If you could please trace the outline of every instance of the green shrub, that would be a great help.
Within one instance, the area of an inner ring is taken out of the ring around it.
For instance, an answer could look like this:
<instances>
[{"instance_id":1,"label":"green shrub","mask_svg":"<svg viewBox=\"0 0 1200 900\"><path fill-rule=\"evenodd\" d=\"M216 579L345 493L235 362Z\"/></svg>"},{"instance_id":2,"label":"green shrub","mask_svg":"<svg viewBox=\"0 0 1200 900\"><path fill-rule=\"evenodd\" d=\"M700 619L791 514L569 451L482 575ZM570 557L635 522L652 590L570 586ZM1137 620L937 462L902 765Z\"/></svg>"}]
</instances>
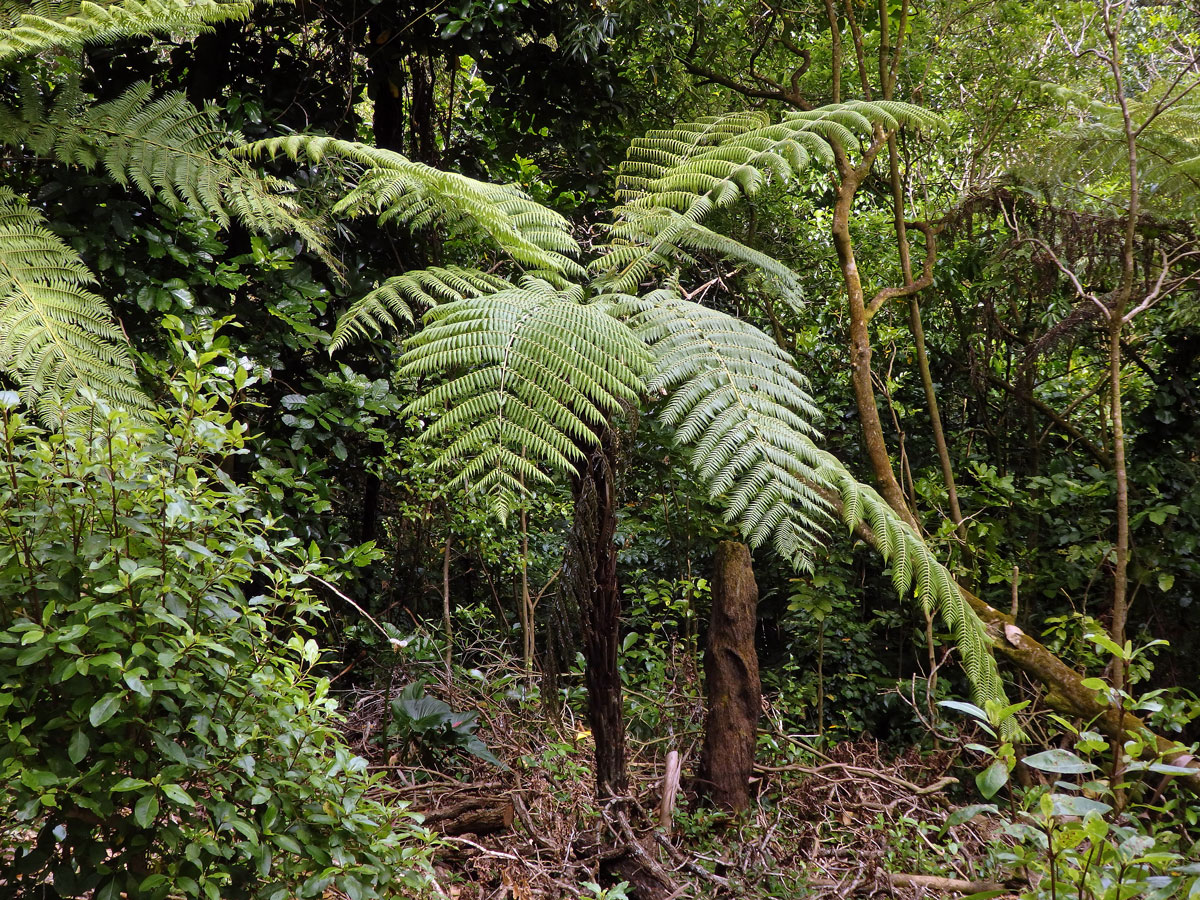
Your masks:
<instances>
[{"instance_id":1,"label":"green shrub","mask_svg":"<svg viewBox=\"0 0 1200 900\"><path fill-rule=\"evenodd\" d=\"M155 422L139 423L112 413L50 433L29 424L11 394L0 394L0 441L3 445L0 524L0 847L0 892L29 893L50 883L58 896L264 898L317 897L332 885L354 898L417 892L428 855L402 805L379 801L382 790L340 738L328 681L314 673L321 654L308 623L322 609L305 589L306 572L322 569L315 547L306 554L257 511L254 497L222 472L221 464L243 450L244 429L229 410L250 376L210 334L204 347L185 347L192 366L173 387L180 407L158 412Z\"/></svg>"}]
</instances>

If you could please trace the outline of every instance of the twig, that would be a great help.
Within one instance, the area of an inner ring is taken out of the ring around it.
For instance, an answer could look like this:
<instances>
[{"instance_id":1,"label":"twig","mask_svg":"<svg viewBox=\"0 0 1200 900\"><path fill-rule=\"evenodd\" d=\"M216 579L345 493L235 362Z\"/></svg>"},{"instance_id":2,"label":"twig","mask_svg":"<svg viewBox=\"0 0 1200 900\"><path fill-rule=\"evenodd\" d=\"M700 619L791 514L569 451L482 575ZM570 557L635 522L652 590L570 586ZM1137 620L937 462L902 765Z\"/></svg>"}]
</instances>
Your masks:
<instances>
[{"instance_id":1,"label":"twig","mask_svg":"<svg viewBox=\"0 0 1200 900\"><path fill-rule=\"evenodd\" d=\"M491 850L475 842L465 838L452 836L443 836L439 840L464 844L473 848L486 856L501 858L517 862L521 862L520 857L500 851Z\"/></svg>"},{"instance_id":2,"label":"twig","mask_svg":"<svg viewBox=\"0 0 1200 900\"><path fill-rule=\"evenodd\" d=\"M870 778L875 778L909 790L918 795L934 793L942 790L952 784L958 783L958 779L951 776L944 776L930 785L920 786L901 778L871 769L838 762L833 762L824 765L813 767L796 764L784 766L768 766L760 764L755 764L755 770L776 773L798 772L815 775L834 769L840 769L846 772Z\"/></svg>"}]
</instances>

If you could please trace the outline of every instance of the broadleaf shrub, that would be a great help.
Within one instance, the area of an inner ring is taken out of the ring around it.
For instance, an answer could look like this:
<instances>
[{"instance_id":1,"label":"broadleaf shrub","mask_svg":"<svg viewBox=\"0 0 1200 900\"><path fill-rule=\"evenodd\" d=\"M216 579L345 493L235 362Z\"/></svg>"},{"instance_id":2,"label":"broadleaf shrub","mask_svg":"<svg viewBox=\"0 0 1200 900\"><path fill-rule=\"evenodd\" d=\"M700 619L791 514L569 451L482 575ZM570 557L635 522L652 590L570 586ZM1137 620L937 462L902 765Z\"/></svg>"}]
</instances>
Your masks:
<instances>
[{"instance_id":1,"label":"broadleaf shrub","mask_svg":"<svg viewBox=\"0 0 1200 900\"><path fill-rule=\"evenodd\" d=\"M210 333L206 346L185 348L189 366L173 387L178 405L145 424L101 411L88 425L66 424L61 431L42 431L21 414L14 395L0 395L3 482L0 486L0 856L0 892L31 893L51 884L56 896L108 898L319 898L331 887L357 899L420 892L428 855L421 831L340 738L328 681L317 675L321 654L309 624L322 609L305 587L306 570L322 571L318 552L302 549L258 512L253 493L233 481L220 466L243 450L244 430L230 409L247 376Z\"/></svg>"}]
</instances>

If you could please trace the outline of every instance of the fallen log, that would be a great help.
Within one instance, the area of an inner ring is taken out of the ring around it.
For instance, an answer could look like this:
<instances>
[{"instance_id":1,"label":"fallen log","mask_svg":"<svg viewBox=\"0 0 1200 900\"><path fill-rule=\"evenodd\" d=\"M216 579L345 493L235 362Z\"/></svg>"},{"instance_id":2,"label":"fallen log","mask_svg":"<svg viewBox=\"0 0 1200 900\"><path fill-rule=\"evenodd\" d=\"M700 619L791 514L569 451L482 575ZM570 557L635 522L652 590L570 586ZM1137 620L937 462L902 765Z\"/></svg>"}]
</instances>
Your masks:
<instances>
[{"instance_id":1,"label":"fallen log","mask_svg":"<svg viewBox=\"0 0 1200 900\"><path fill-rule=\"evenodd\" d=\"M507 798L472 798L447 807L421 812L424 826L443 835L454 836L466 834L482 835L507 830L511 827L515 812L513 802Z\"/></svg>"},{"instance_id":2,"label":"fallen log","mask_svg":"<svg viewBox=\"0 0 1200 900\"><path fill-rule=\"evenodd\" d=\"M927 890L968 894L986 891L1004 890L1004 885L995 882L985 881L969 881L964 879L925 875L898 873L887 873L887 877L893 887L918 887Z\"/></svg>"},{"instance_id":3,"label":"fallen log","mask_svg":"<svg viewBox=\"0 0 1200 900\"><path fill-rule=\"evenodd\" d=\"M1060 712L1086 720L1108 738L1123 743L1131 733L1139 737L1170 764L1190 769L1192 774L1180 774L1174 777L1193 794L1200 795L1200 766L1185 747L1153 732L1144 720L1110 702L1106 696L1082 684L1083 678L1043 645L1016 626L1011 617L993 607L960 586L959 590L987 628L994 650L1047 688L1044 699L1048 705Z\"/></svg>"},{"instance_id":4,"label":"fallen log","mask_svg":"<svg viewBox=\"0 0 1200 900\"><path fill-rule=\"evenodd\" d=\"M1018 627L1011 616L996 609L958 584L961 594L986 627L994 651L1046 687L1045 702L1057 711L1089 721L1110 740L1124 743L1132 732L1170 764L1192 770L1190 774L1180 774L1173 776L1192 794L1200 796L1200 761L1193 757L1188 748L1157 734L1139 717L1114 705L1102 694L1083 685L1083 678L1048 649ZM871 546L878 546L878 539L867 523L860 521L853 532ZM815 490L841 514L842 502L836 492L814 485Z\"/></svg>"}]
</instances>

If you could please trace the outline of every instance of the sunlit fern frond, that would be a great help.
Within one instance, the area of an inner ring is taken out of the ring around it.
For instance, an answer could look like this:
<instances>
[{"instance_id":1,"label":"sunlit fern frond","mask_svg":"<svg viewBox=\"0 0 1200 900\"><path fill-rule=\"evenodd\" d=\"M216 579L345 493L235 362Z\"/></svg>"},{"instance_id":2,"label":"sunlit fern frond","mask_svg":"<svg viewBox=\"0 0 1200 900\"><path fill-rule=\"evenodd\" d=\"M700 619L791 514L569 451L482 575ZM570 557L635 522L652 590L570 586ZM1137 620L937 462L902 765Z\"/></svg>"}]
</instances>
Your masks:
<instances>
[{"instance_id":1,"label":"sunlit fern frond","mask_svg":"<svg viewBox=\"0 0 1200 900\"><path fill-rule=\"evenodd\" d=\"M802 377L789 358L765 333L738 319L683 299L669 288L616 307L654 354L656 368L647 388L662 421L671 428L712 497L724 505L728 521L735 523L752 547L770 542L782 555L800 566L808 566L813 547L821 542L831 521L829 506L812 487L815 482L811 439L817 435L812 423L819 416Z\"/></svg>"},{"instance_id":2,"label":"sunlit fern frond","mask_svg":"<svg viewBox=\"0 0 1200 900\"><path fill-rule=\"evenodd\" d=\"M249 144L242 152L255 157L284 157L340 167L351 185L332 211L344 215L376 214L383 222L395 221L414 229L437 225L453 233L482 233L529 271L562 286L585 275L578 259L582 253L565 218L536 202L515 186L490 184L414 162L397 153L359 143L312 135L292 135Z\"/></svg>"},{"instance_id":3,"label":"sunlit fern frond","mask_svg":"<svg viewBox=\"0 0 1200 900\"><path fill-rule=\"evenodd\" d=\"M710 255L745 265L765 280L767 288L794 306L801 305L804 293L801 278L787 266L773 257L701 224L671 209L654 207L645 209L627 208L623 216L609 231L604 255L593 263L597 286L606 291L632 293L651 276L652 271L694 264L698 254Z\"/></svg>"},{"instance_id":4,"label":"sunlit fern frond","mask_svg":"<svg viewBox=\"0 0 1200 900\"><path fill-rule=\"evenodd\" d=\"M877 126L887 132L904 126L941 127L941 119L923 108L899 102L873 103L858 101L787 114L781 121L772 123L764 113L738 113L707 118L652 132L634 141L617 174L618 205L607 257L594 263L593 270L617 290L633 290L634 280L666 262L688 261L687 252L699 248L685 239L708 240L700 230L686 228L685 219L699 226L712 211L758 193L768 182L787 182L816 162L827 166L834 161L834 144L846 149L873 138ZM725 250L736 250L741 245L726 239ZM708 250L723 252L710 240ZM667 212L677 213L681 220L671 220Z\"/></svg>"},{"instance_id":5,"label":"sunlit fern frond","mask_svg":"<svg viewBox=\"0 0 1200 900\"><path fill-rule=\"evenodd\" d=\"M134 409L147 407L147 400L137 386L124 338L104 299L87 289L96 280L69 246L45 227L42 215L6 188L0 187L0 370L19 385L22 399L48 421L56 421L61 411L88 402L90 393L113 405Z\"/></svg>"},{"instance_id":6,"label":"sunlit fern frond","mask_svg":"<svg viewBox=\"0 0 1200 900\"><path fill-rule=\"evenodd\" d=\"M871 488L858 481L835 456L814 446L810 451L816 483L835 492L841 500L841 514L844 524L852 530L861 522L869 526L875 548L891 566L893 585L902 597L912 595L927 609L935 611L950 628L960 654L964 670L970 679L979 705L988 700L1003 701L1005 694L984 626L962 595L954 578L920 536Z\"/></svg>"},{"instance_id":7,"label":"sunlit fern frond","mask_svg":"<svg viewBox=\"0 0 1200 900\"><path fill-rule=\"evenodd\" d=\"M422 269L387 279L357 301L340 317L333 333L330 348L331 352L341 348L357 337L368 337L399 328L397 320L413 322L413 305L429 308L442 303L490 294L512 288L511 283L496 275L452 266Z\"/></svg>"},{"instance_id":8,"label":"sunlit fern frond","mask_svg":"<svg viewBox=\"0 0 1200 900\"><path fill-rule=\"evenodd\" d=\"M76 49L88 44L139 35L196 33L208 25L232 19L246 19L256 3L245 0L116 0L100 3L65 0L36 0L32 2L5 0L0 5L0 64L52 49Z\"/></svg>"},{"instance_id":9,"label":"sunlit fern frond","mask_svg":"<svg viewBox=\"0 0 1200 900\"><path fill-rule=\"evenodd\" d=\"M1075 190L1081 182L1097 181L1104 187L1096 193L1109 205L1122 209L1129 192L1122 186L1129 178L1128 145L1120 106L1073 88L1052 84L1040 84L1043 93L1061 105L1065 117L1057 128L1047 130L1036 150L1017 171L1034 171L1039 181L1045 182L1046 176ZM1147 211L1170 217L1195 218L1200 196L1200 103L1185 97L1177 103L1170 93L1175 88L1169 83L1150 85L1142 94L1126 98L1132 126L1135 130L1141 203Z\"/></svg>"},{"instance_id":10,"label":"sunlit fern frond","mask_svg":"<svg viewBox=\"0 0 1200 900\"><path fill-rule=\"evenodd\" d=\"M447 377L409 406L406 413L431 417L427 440L449 439L437 462L454 473L453 483L486 496L501 518L528 488L550 481L552 475L574 475L605 423L625 405L639 402L650 358L645 347L626 326L612 316L606 303L582 303L580 288L563 291L540 279L527 278L507 289L434 306L425 316L426 326L410 340L399 370L400 377Z\"/></svg>"}]
</instances>

